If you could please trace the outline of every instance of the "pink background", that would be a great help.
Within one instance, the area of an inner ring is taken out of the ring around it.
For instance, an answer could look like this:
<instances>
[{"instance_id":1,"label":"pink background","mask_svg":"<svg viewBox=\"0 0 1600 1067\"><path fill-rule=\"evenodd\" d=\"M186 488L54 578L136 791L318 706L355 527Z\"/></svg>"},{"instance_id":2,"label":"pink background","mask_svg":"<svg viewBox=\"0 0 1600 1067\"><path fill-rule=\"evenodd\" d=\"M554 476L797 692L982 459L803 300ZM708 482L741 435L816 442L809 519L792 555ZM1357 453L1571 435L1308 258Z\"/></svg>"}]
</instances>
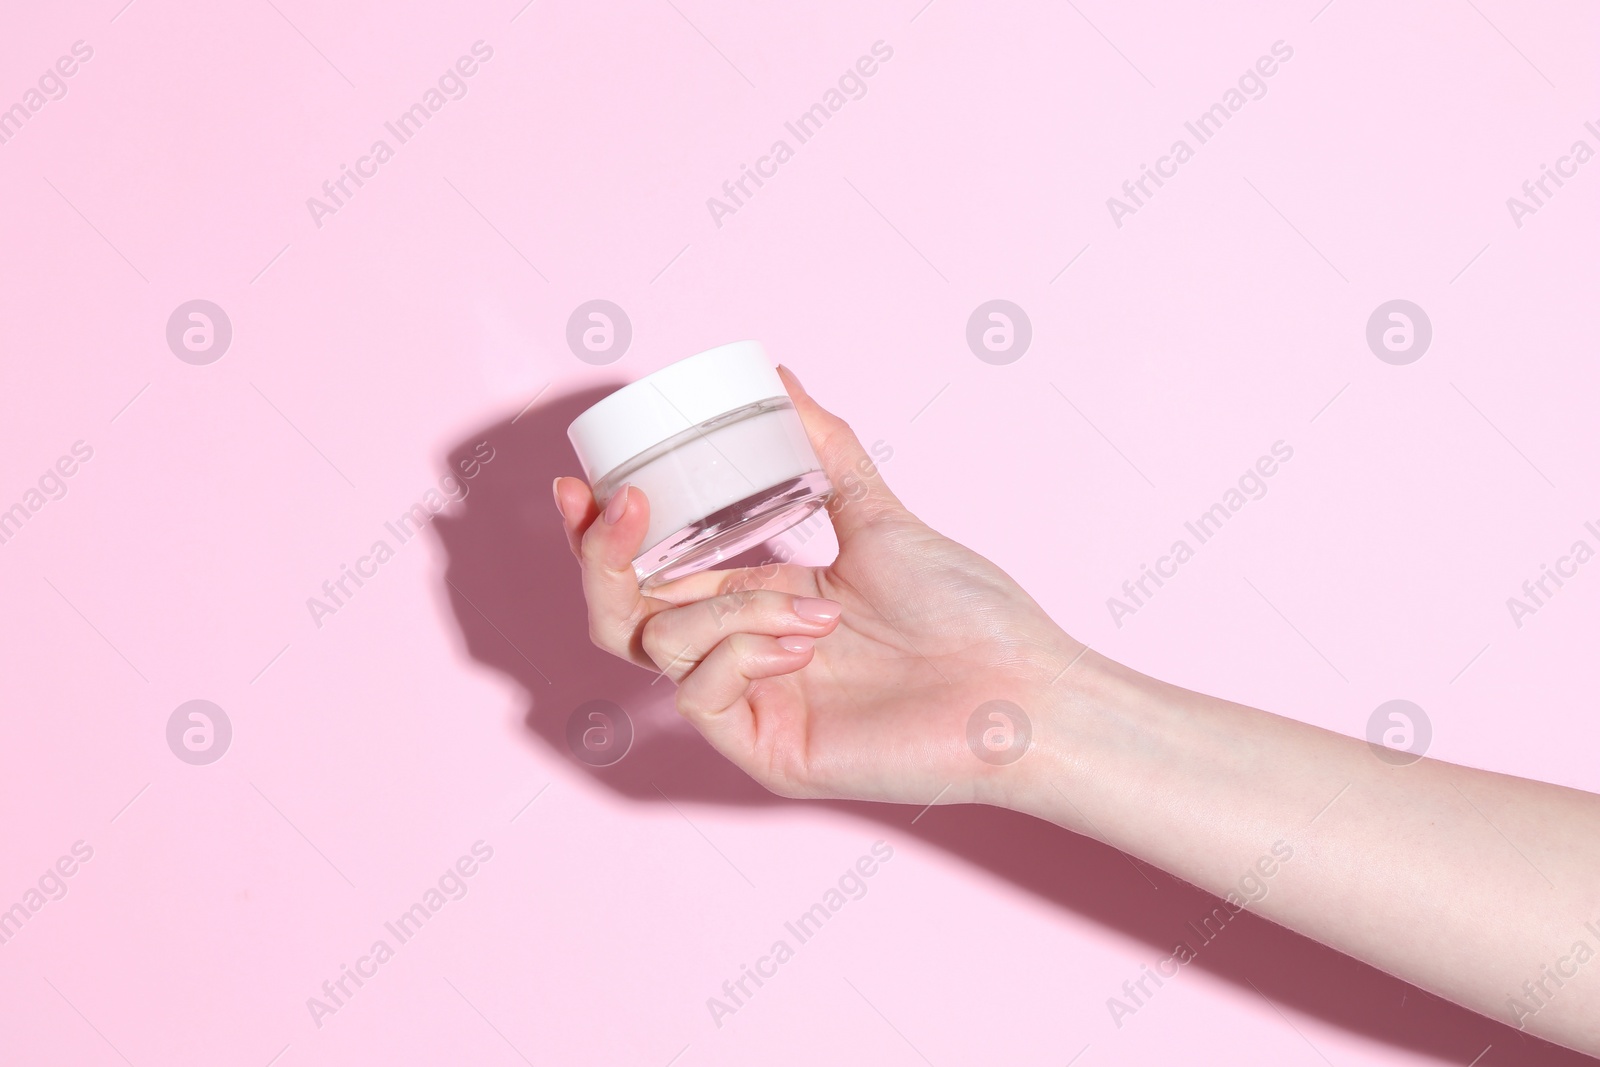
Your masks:
<instances>
[{"instance_id":1,"label":"pink background","mask_svg":"<svg viewBox=\"0 0 1600 1067\"><path fill-rule=\"evenodd\" d=\"M1519 229L1504 202L1600 121L1593 5L1347 0L1213 5L821 3L780 7L695 0L619 4L103 0L14 11L0 40L0 106L10 106L81 39L94 55L0 150L1 509L17 503L81 439L94 454L0 549L5 636L0 685L0 908L11 906L80 839L94 854L0 951L0 1061L84 1064L815 1064L1470 1063L1493 1065L1578 1061L1247 916L1118 1029L1105 1003L1213 907L1209 898L1092 842L995 810L780 803L725 766L672 716L666 685L591 650L547 484L574 469L563 426L599 390L715 344L755 336L861 433L894 449L884 471L915 512L1008 568L1076 637L1147 672L1355 735L1384 700L1415 700L1433 723L1432 756L1598 790L1592 684L1600 563L1591 563L1518 629L1505 603L1599 519L1593 345L1600 160L1589 163ZM1105 602L1280 439L1295 456L1143 609L1115 626ZM305 603L482 441L495 455L454 505L318 628ZM879 839L895 850L867 887L720 1029L705 1005ZM1280 39L1294 56L1142 209L1115 226L1105 204ZM705 205L880 39L894 51L854 99L719 228ZM494 55L337 213L314 224L306 204L479 39ZM306 1004L481 839L494 858L320 1028ZM566 717L590 698L627 708L639 736L620 764L594 770L567 750ZM169 314L191 299L214 300L232 320L232 347L204 367L178 360L164 338ZM1421 305L1435 334L1421 360L1392 367L1366 347L1367 316L1395 297ZM586 365L565 344L568 315L596 297L626 309L633 343L611 366ZM998 297L1026 309L1034 340L1016 363L982 363L964 341L972 309ZM191 698L221 705L234 733L222 760L192 767L167 748L167 717Z\"/></svg>"}]
</instances>

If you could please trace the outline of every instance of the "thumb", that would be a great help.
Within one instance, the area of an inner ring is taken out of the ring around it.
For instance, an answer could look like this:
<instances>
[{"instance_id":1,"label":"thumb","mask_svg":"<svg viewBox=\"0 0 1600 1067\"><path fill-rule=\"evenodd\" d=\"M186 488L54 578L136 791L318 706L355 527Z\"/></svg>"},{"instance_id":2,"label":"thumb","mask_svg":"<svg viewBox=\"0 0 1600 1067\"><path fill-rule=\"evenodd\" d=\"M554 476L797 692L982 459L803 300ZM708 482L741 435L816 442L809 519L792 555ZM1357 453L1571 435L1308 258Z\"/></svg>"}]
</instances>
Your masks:
<instances>
[{"instance_id":1,"label":"thumb","mask_svg":"<svg viewBox=\"0 0 1600 1067\"><path fill-rule=\"evenodd\" d=\"M819 460L835 491L828 504L828 511L841 544L864 528L888 520L915 520L883 480L876 461L870 456L848 424L841 418L826 410L809 395L791 370L781 364L778 369Z\"/></svg>"}]
</instances>

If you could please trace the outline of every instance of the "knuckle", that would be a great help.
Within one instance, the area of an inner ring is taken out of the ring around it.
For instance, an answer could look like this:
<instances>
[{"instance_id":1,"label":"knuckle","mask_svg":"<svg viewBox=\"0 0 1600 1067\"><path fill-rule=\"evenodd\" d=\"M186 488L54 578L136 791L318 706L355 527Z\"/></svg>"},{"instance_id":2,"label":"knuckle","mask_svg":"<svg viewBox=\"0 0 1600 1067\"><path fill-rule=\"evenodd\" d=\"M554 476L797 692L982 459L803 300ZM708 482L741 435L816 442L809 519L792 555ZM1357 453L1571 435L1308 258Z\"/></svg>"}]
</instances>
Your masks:
<instances>
[{"instance_id":1,"label":"knuckle","mask_svg":"<svg viewBox=\"0 0 1600 1067\"><path fill-rule=\"evenodd\" d=\"M675 701L675 708L682 717L692 720L697 717L699 710L696 701L687 688L680 686L677 691Z\"/></svg>"},{"instance_id":2,"label":"knuckle","mask_svg":"<svg viewBox=\"0 0 1600 1067\"><path fill-rule=\"evenodd\" d=\"M602 522L596 521L589 526L578 539L580 557L586 565L600 566L603 562L610 531L615 529Z\"/></svg>"},{"instance_id":3,"label":"knuckle","mask_svg":"<svg viewBox=\"0 0 1600 1067\"><path fill-rule=\"evenodd\" d=\"M846 457L861 448L852 428L841 418L829 414L823 428L822 448L838 457Z\"/></svg>"},{"instance_id":4,"label":"knuckle","mask_svg":"<svg viewBox=\"0 0 1600 1067\"><path fill-rule=\"evenodd\" d=\"M729 617L739 614L742 609L744 600L744 593L737 591L723 593L706 601L706 606L712 622L720 628Z\"/></svg>"},{"instance_id":5,"label":"knuckle","mask_svg":"<svg viewBox=\"0 0 1600 1067\"><path fill-rule=\"evenodd\" d=\"M591 532L584 535L579 542L578 551L580 562L587 567L600 567L603 561L602 557L603 549L599 536Z\"/></svg>"},{"instance_id":6,"label":"knuckle","mask_svg":"<svg viewBox=\"0 0 1600 1067\"><path fill-rule=\"evenodd\" d=\"M741 675L748 677L746 668L760 660L764 650L764 642L755 635L741 632L731 636L728 640L734 670Z\"/></svg>"},{"instance_id":7,"label":"knuckle","mask_svg":"<svg viewBox=\"0 0 1600 1067\"><path fill-rule=\"evenodd\" d=\"M625 659L629 657L630 637L637 628L627 621L613 622L600 618L591 618L589 625L590 640L595 647Z\"/></svg>"},{"instance_id":8,"label":"knuckle","mask_svg":"<svg viewBox=\"0 0 1600 1067\"><path fill-rule=\"evenodd\" d=\"M719 585L719 593L747 598L765 589L767 584L776 577L776 572L764 566L746 568L729 572Z\"/></svg>"},{"instance_id":9,"label":"knuckle","mask_svg":"<svg viewBox=\"0 0 1600 1067\"><path fill-rule=\"evenodd\" d=\"M662 617L657 615L649 618L639 630L639 639L640 647L648 657L661 668L667 663L662 654L666 646L662 623L656 621Z\"/></svg>"},{"instance_id":10,"label":"knuckle","mask_svg":"<svg viewBox=\"0 0 1600 1067\"><path fill-rule=\"evenodd\" d=\"M712 620L719 628L729 619L740 620L758 607L762 599L767 595L766 591L747 586L722 594L708 601Z\"/></svg>"},{"instance_id":11,"label":"knuckle","mask_svg":"<svg viewBox=\"0 0 1600 1067\"><path fill-rule=\"evenodd\" d=\"M637 629L637 642L640 648L653 659L655 659L655 650L661 646L660 633L660 625L654 616L645 621L643 625Z\"/></svg>"},{"instance_id":12,"label":"knuckle","mask_svg":"<svg viewBox=\"0 0 1600 1067\"><path fill-rule=\"evenodd\" d=\"M747 568L736 571L729 571L723 579L718 591L730 595L741 595L753 589L760 589L761 582L757 571Z\"/></svg>"}]
</instances>

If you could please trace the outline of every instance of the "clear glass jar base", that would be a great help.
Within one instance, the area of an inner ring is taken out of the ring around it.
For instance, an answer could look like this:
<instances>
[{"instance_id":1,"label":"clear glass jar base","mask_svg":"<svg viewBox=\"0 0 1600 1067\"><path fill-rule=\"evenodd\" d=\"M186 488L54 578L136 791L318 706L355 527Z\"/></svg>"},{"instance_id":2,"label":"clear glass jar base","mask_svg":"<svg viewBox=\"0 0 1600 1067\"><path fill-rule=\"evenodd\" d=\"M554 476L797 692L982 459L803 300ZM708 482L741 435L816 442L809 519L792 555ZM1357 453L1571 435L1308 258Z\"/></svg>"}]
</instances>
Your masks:
<instances>
[{"instance_id":1,"label":"clear glass jar base","mask_svg":"<svg viewBox=\"0 0 1600 1067\"><path fill-rule=\"evenodd\" d=\"M822 471L814 471L786 481L744 499L668 536L636 557L632 565L642 586L658 585L713 567L804 521L825 504L833 489Z\"/></svg>"}]
</instances>

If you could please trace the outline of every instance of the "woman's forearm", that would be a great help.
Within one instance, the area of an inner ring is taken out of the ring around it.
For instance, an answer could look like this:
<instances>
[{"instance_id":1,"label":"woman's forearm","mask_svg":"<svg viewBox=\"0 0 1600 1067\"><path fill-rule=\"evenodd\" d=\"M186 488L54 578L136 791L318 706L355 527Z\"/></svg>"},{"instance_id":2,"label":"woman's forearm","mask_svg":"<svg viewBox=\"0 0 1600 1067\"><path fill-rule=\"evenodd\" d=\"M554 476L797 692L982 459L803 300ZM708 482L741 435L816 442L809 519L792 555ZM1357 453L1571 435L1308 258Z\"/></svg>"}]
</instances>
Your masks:
<instances>
[{"instance_id":1,"label":"woman's forearm","mask_svg":"<svg viewBox=\"0 0 1600 1067\"><path fill-rule=\"evenodd\" d=\"M1549 1039L1600 1056L1600 797L1581 791L1424 759L1402 766L1380 759L1366 742L1159 682L1087 651L1065 679L1039 694L1034 751L1014 766L1005 804L1100 839L1224 898L1227 911L1246 908L1451 1000Z\"/></svg>"}]
</instances>

